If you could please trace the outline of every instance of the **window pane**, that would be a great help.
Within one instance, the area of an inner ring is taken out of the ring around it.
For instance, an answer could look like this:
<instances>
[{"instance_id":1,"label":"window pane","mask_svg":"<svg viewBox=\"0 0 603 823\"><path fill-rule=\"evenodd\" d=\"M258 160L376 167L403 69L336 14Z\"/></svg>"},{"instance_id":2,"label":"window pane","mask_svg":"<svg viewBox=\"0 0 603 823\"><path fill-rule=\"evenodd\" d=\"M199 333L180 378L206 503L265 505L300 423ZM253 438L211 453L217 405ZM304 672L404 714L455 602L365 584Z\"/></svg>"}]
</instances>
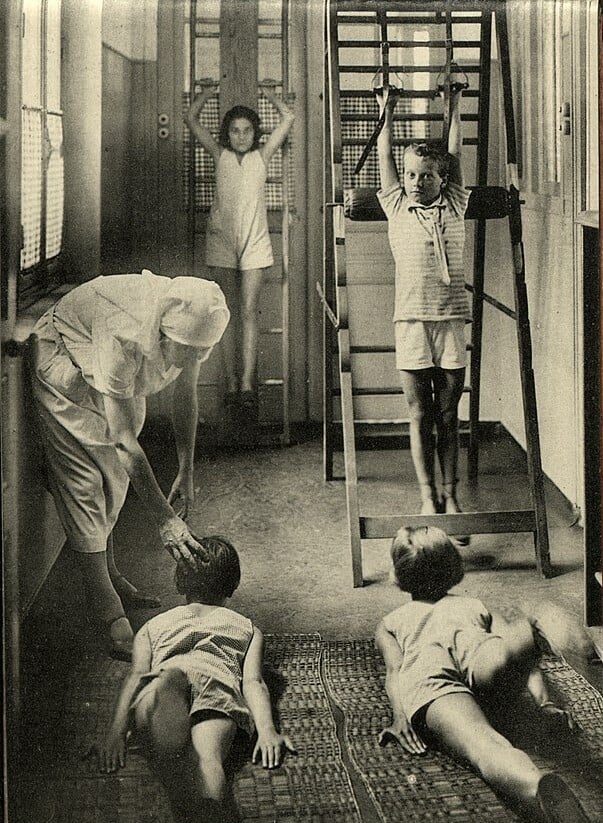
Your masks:
<instances>
[{"instance_id":1,"label":"window pane","mask_svg":"<svg viewBox=\"0 0 603 823\"><path fill-rule=\"evenodd\" d=\"M25 106L40 107L42 102L41 95L41 0L23 0L23 13L24 29L22 43L22 101Z\"/></svg>"},{"instance_id":2,"label":"window pane","mask_svg":"<svg viewBox=\"0 0 603 823\"><path fill-rule=\"evenodd\" d=\"M22 116L22 181L21 204L21 221L23 229L23 248L21 254L21 268L26 270L40 261L41 230L42 182L42 116L40 111L24 110Z\"/></svg>"},{"instance_id":3,"label":"window pane","mask_svg":"<svg viewBox=\"0 0 603 823\"><path fill-rule=\"evenodd\" d=\"M46 52L46 83L46 106L48 110L58 112L61 107L60 87L61 77L60 68L61 48L60 33L61 11L61 0L48 0L47 13Z\"/></svg>"},{"instance_id":4,"label":"window pane","mask_svg":"<svg viewBox=\"0 0 603 823\"><path fill-rule=\"evenodd\" d=\"M49 146L50 152L48 160L47 180L46 245L46 258L49 259L57 255L61 249L63 221L63 204L64 196L63 173L63 152L62 117L49 114L47 122L49 137Z\"/></svg>"}]
</instances>

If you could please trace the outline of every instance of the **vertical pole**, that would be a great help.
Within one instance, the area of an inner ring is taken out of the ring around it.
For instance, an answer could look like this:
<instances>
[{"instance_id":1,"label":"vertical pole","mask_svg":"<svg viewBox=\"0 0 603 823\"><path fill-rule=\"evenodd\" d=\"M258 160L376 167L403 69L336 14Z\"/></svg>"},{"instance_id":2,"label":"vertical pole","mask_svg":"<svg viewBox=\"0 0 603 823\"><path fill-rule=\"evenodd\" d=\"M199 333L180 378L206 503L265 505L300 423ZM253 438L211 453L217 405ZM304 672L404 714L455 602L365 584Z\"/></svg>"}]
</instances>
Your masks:
<instances>
[{"instance_id":1,"label":"vertical pole","mask_svg":"<svg viewBox=\"0 0 603 823\"><path fill-rule=\"evenodd\" d=\"M335 205L331 207L332 215L336 302L339 327L337 331L341 396L341 407L344 453L347 514L352 564L353 585L357 587L363 584L359 503L358 496L350 342L349 320L345 253L345 219L343 211L343 182L341 120L339 100L339 68L337 0L329 0L327 7L329 15L328 50L328 73L330 92L330 131L331 189Z\"/></svg>"},{"instance_id":2,"label":"vertical pole","mask_svg":"<svg viewBox=\"0 0 603 823\"><path fill-rule=\"evenodd\" d=\"M537 406L532 358L532 347L525 276L525 260L522 236L522 226L518 184L516 139L513 112L512 89L507 25L505 9L502 5L495 10L502 80L506 131L510 205L509 223L513 257L516 322L526 441L528 472L535 514L536 528L534 535L537 570L546 577L550 577L552 573L550 562L544 482L541 460Z\"/></svg>"},{"instance_id":3,"label":"vertical pole","mask_svg":"<svg viewBox=\"0 0 603 823\"><path fill-rule=\"evenodd\" d=\"M220 12L220 121L224 117L225 113L235 105L244 105L257 110L258 90L258 0L228 0L221 3Z\"/></svg>"},{"instance_id":4,"label":"vertical pole","mask_svg":"<svg viewBox=\"0 0 603 823\"><path fill-rule=\"evenodd\" d=\"M468 477L470 481L475 481L478 475L481 372L483 325L483 315L486 242L486 220L480 219L476 222L475 233L473 273L474 271L470 371L470 383L471 389L469 414ZM491 64L491 10L482 13L481 34L479 106L478 110L477 163L477 183L481 186L487 186Z\"/></svg>"},{"instance_id":5,"label":"vertical pole","mask_svg":"<svg viewBox=\"0 0 603 823\"><path fill-rule=\"evenodd\" d=\"M290 360L289 343L290 326L289 285L290 229L290 196L289 183L290 147L288 138L282 146L282 267L281 293L282 331L281 335L282 345L282 404L283 422L281 438L282 445L288 445L290 441L290 408L289 385ZM282 0L281 37L282 77L282 95L285 100L289 95L289 0Z\"/></svg>"},{"instance_id":6,"label":"vertical pole","mask_svg":"<svg viewBox=\"0 0 603 823\"><path fill-rule=\"evenodd\" d=\"M331 92L329 76L329 52L327 47L329 35L329 7L325 3L324 30L324 53L323 130L323 273L322 291L329 305L333 306L334 294L333 222L329 204L333 202L331 167ZM333 377L334 365L335 334L331 323L323 310L322 318L323 396L323 476L325 481L333 480L334 441L334 406L333 399L334 381Z\"/></svg>"},{"instance_id":7,"label":"vertical pole","mask_svg":"<svg viewBox=\"0 0 603 823\"><path fill-rule=\"evenodd\" d=\"M188 239L189 275L194 276L195 272L196 220L196 140L189 130L189 153L188 186L189 195L188 210ZM197 0L190 0L189 11L189 107L196 93L197 70L196 59L196 39Z\"/></svg>"}]
</instances>

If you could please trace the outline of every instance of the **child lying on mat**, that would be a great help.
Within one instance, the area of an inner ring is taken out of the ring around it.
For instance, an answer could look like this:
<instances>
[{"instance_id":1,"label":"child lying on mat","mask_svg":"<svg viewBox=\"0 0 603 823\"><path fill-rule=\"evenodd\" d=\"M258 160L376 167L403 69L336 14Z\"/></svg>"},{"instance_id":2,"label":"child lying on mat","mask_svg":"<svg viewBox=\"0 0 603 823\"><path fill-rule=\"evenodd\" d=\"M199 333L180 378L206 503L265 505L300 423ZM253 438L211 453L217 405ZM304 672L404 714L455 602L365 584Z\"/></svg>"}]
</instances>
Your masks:
<instances>
[{"instance_id":1,"label":"child lying on mat","mask_svg":"<svg viewBox=\"0 0 603 823\"><path fill-rule=\"evenodd\" d=\"M131 672L123 684L110 727L99 748L101 771L112 772L124 766L128 731L132 731L144 749L154 771L165 786L177 823L230 823L237 818L233 802L227 796L224 764L238 729L257 737L252 757L254 763L259 757L265 768L278 767L285 749L294 751L291 740L275 730L268 690L262 676L263 636L250 620L223 605L240 583L240 567L237 552L226 539L213 536L198 540L200 548L192 551L196 564L195 571L182 559L177 562L175 580L178 591L186 597L186 603L154 617L141 628L134 640Z\"/></svg>"},{"instance_id":2,"label":"child lying on mat","mask_svg":"<svg viewBox=\"0 0 603 823\"><path fill-rule=\"evenodd\" d=\"M396 739L411 754L423 754L429 742L470 764L494 790L504 796L530 821L554 821L558 823L588 823L583 810L565 782L556 774L542 772L525 752L518 749L492 727L484 711L503 705L507 713L514 710L511 704L526 688L545 717L573 730L575 724L570 714L552 703L537 663L538 654L534 641L535 625L524 618L510 622L488 611L478 599L448 593L464 576L462 559L455 545L443 531L434 527L401 528L390 548L397 585L413 599L384 617L376 631L376 642L386 662L385 688L393 710L392 723L380 733L380 745Z\"/></svg>"}]
</instances>

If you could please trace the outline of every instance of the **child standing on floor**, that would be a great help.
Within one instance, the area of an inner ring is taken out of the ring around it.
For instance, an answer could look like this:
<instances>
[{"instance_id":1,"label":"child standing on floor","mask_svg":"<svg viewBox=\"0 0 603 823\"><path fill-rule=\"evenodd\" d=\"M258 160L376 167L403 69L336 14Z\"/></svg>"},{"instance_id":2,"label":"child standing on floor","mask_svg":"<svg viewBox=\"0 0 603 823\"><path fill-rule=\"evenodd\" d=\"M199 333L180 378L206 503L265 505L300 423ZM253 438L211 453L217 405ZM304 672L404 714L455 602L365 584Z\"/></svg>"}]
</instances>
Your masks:
<instances>
[{"instance_id":1,"label":"child standing on floor","mask_svg":"<svg viewBox=\"0 0 603 823\"><path fill-rule=\"evenodd\" d=\"M131 672L123 685L109 730L99 747L101 771L112 772L125 765L127 733L130 729L144 748L153 769L164 785L170 801L176 823L232 823L236 818L233 802L228 796L224 764L238 729L252 735L257 730L253 761L259 757L265 769L277 767L281 762L284 748L294 752L290 739L276 731L273 721L269 693L262 675L263 636L249 619L225 607L225 602L235 591L241 579L237 551L222 537L208 537L199 540L200 549L194 551L195 571L183 560L178 561L175 578L178 591L186 596L186 603L154 617L141 628L134 640Z\"/></svg>"},{"instance_id":2,"label":"child standing on floor","mask_svg":"<svg viewBox=\"0 0 603 823\"><path fill-rule=\"evenodd\" d=\"M396 363L409 409L411 454L421 493L421 514L435 514L440 507L435 482L435 456L436 450L442 473L443 510L447 513L460 512L456 494L458 454L458 405L463 391L466 360L465 323L469 316L463 273L464 217L470 193L464 186L460 160L462 141L459 103L463 85L453 74L448 152L435 145L424 143L410 145L405 149L403 175L399 178L392 150L393 112L398 96L381 92L376 95L381 113L385 110L385 122L377 142L381 185L378 197L388 220L388 236L395 263L395 305L394 312Z\"/></svg>"},{"instance_id":3,"label":"child standing on floor","mask_svg":"<svg viewBox=\"0 0 603 823\"><path fill-rule=\"evenodd\" d=\"M226 113L221 124L218 143L199 121L200 112L218 86L211 80L206 82L202 92L195 96L185 119L194 136L213 158L216 170L216 190L208 221L206 241L206 263L223 289L231 313L236 305L240 305L242 363L240 377L237 372L237 345L232 322L222 339L226 385L225 407L228 414L243 423L255 423L257 419L257 395L255 386L258 343L258 302L265 271L274 263L269 233L264 189L269 161L286 139L294 121L294 113L274 92L275 81L265 80L260 86L264 95L281 114L281 122L260 146L261 128L258 113L245 106L235 106Z\"/></svg>"},{"instance_id":4,"label":"child standing on floor","mask_svg":"<svg viewBox=\"0 0 603 823\"><path fill-rule=\"evenodd\" d=\"M393 710L392 722L380 735L381 746L393 738L412 754L424 754L427 741L449 752L456 758L471 765L494 790L507 798L532 823L547 821L557 823L587 823L587 818L575 797L558 774L542 772L526 753L516 748L490 724L485 712L503 706L506 713L514 711L513 704L526 688L546 719L572 729L575 724L570 714L552 704L538 664L533 625L525 617L511 622L489 612L479 600L449 593L449 589L461 581L464 574L461 556L449 537L440 528L401 528L393 542L391 552L396 584L413 599L386 616L378 626L375 639L386 664L385 688Z\"/></svg>"}]
</instances>

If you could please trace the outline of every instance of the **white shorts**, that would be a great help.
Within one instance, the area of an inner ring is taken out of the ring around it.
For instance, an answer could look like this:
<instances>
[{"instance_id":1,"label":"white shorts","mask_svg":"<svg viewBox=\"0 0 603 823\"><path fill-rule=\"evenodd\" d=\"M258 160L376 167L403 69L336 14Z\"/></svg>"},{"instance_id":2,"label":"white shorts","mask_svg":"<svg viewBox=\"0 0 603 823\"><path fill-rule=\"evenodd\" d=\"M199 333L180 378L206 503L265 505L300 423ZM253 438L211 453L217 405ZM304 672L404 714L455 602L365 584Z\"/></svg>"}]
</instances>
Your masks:
<instances>
[{"instance_id":1,"label":"white shorts","mask_svg":"<svg viewBox=\"0 0 603 823\"><path fill-rule=\"evenodd\" d=\"M432 321L408 320L394 322L395 334L396 368L400 370L416 370L430 368L434 366L449 370L464 368L466 364L465 320L461 319Z\"/></svg>"}]
</instances>

